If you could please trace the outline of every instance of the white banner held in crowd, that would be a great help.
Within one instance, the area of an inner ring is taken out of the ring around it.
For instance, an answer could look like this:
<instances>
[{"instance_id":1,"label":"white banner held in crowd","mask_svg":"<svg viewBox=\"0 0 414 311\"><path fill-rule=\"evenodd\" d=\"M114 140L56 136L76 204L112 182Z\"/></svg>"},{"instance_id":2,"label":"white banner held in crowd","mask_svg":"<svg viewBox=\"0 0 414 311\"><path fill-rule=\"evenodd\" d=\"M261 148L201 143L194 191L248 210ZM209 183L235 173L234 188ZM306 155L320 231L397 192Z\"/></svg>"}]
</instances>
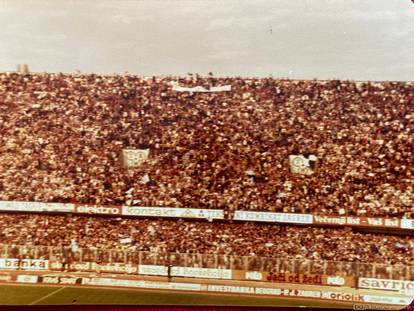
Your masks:
<instances>
[{"instance_id":1,"label":"white banner held in crowd","mask_svg":"<svg viewBox=\"0 0 414 311\"><path fill-rule=\"evenodd\" d=\"M140 165L140 163L148 159L150 149L123 149L122 152L121 159L124 167L132 167Z\"/></svg>"},{"instance_id":2,"label":"white banner held in crowd","mask_svg":"<svg viewBox=\"0 0 414 311\"><path fill-rule=\"evenodd\" d=\"M216 92L231 91L231 85L220 86L212 87L206 87L200 86L194 87L188 88L190 87L182 87L176 84L174 84L172 89L173 91L182 92Z\"/></svg>"},{"instance_id":3,"label":"white banner held in crowd","mask_svg":"<svg viewBox=\"0 0 414 311\"><path fill-rule=\"evenodd\" d=\"M290 155L289 157L289 161L291 172L296 174L309 175L313 174L317 159L315 155L311 155L307 158L302 155Z\"/></svg>"},{"instance_id":4,"label":"white banner held in crowd","mask_svg":"<svg viewBox=\"0 0 414 311\"><path fill-rule=\"evenodd\" d=\"M132 238L130 237L127 237L119 239L119 242L122 244L128 244L132 243Z\"/></svg>"}]
</instances>

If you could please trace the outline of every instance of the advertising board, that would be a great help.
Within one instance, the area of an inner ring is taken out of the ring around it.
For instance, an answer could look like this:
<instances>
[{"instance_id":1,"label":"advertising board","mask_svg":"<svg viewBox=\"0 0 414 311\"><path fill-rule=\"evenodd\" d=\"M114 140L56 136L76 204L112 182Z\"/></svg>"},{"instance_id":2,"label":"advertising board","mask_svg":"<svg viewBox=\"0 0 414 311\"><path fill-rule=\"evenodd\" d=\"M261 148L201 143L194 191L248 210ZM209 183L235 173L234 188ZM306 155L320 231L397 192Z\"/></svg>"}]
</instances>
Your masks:
<instances>
[{"instance_id":1,"label":"advertising board","mask_svg":"<svg viewBox=\"0 0 414 311\"><path fill-rule=\"evenodd\" d=\"M48 270L49 268L49 261L47 260L33 259L22 259L20 260L15 258L9 259L0 258L0 269L13 269L18 270L16 269L27 270Z\"/></svg>"},{"instance_id":2,"label":"advertising board","mask_svg":"<svg viewBox=\"0 0 414 311\"><path fill-rule=\"evenodd\" d=\"M137 280L120 279L108 278L82 278L82 285L104 286L127 287L141 288L156 289L167 289L178 290L201 291L201 284L188 283L168 282L145 281Z\"/></svg>"},{"instance_id":3,"label":"advertising board","mask_svg":"<svg viewBox=\"0 0 414 311\"><path fill-rule=\"evenodd\" d=\"M141 216L152 217L181 218L204 219L224 219L224 211L215 209L204 209L182 208L156 207L125 206L122 206L122 215L129 216Z\"/></svg>"},{"instance_id":4,"label":"advertising board","mask_svg":"<svg viewBox=\"0 0 414 311\"><path fill-rule=\"evenodd\" d=\"M400 227L404 229L414 229L414 219L401 219L401 225Z\"/></svg>"},{"instance_id":5,"label":"advertising board","mask_svg":"<svg viewBox=\"0 0 414 311\"><path fill-rule=\"evenodd\" d=\"M282 213L262 212L240 211L236 211L233 218L234 220L251 221L274 222L285 223L308 224L313 224L313 215L309 214Z\"/></svg>"},{"instance_id":6,"label":"advertising board","mask_svg":"<svg viewBox=\"0 0 414 311\"><path fill-rule=\"evenodd\" d=\"M97 272L120 273L135 274L139 271L137 265L134 265L122 263L109 263L101 264L94 262L74 262L69 264L68 269L74 271L92 271ZM52 270L61 271L63 267L62 263L57 261L51 261L50 264L50 269Z\"/></svg>"},{"instance_id":7,"label":"advertising board","mask_svg":"<svg viewBox=\"0 0 414 311\"><path fill-rule=\"evenodd\" d=\"M171 276L176 277L191 277L196 278L219 279L232 279L232 270L226 269L219 269L201 268L187 267L173 266L171 269ZM168 276L168 269L166 266L154 265L138 265L138 273L145 275L153 275Z\"/></svg>"},{"instance_id":8,"label":"advertising board","mask_svg":"<svg viewBox=\"0 0 414 311\"><path fill-rule=\"evenodd\" d=\"M58 203L51 203L35 202L13 201L0 201L0 211L33 212L57 212L70 213L74 211L74 204Z\"/></svg>"},{"instance_id":9,"label":"advertising board","mask_svg":"<svg viewBox=\"0 0 414 311\"><path fill-rule=\"evenodd\" d=\"M38 276L32 275L18 275L16 279L16 282L23 283L37 283L38 281Z\"/></svg>"},{"instance_id":10,"label":"advertising board","mask_svg":"<svg viewBox=\"0 0 414 311\"><path fill-rule=\"evenodd\" d=\"M120 206L110 206L90 205L75 205L75 213L84 214L89 214L110 215L121 215L121 211L122 211Z\"/></svg>"},{"instance_id":11,"label":"advertising board","mask_svg":"<svg viewBox=\"0 0 414 311\"><path fill-rule=\"evenodd\" d=\"M414 281L395 280L391 279L386 279L366 278L362 278L362 277L358 279L358 288L371 289L376 289L392 291L399 291L410 290L414 289Z\"/></svg>"}]
</instances>

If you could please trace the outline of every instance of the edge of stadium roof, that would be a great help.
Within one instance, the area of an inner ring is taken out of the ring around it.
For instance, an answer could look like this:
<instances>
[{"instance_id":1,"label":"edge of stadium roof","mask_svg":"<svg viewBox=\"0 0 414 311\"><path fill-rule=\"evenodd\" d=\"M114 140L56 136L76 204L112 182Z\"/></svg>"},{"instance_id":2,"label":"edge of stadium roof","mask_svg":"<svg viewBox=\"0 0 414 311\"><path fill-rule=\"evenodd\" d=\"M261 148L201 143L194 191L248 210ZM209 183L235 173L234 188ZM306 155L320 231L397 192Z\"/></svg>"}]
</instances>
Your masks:
<instances>
[{"instance_id":1,"label":"edge of stadium roof","mask_svg":"<svg viewBox=\"0 0 414 311\"><path fill-rule=\"evenodd\" d=\"M366 82L375 83L414 83L414 80L409 81L405 80L356 80L349 78L333 78L329 79L307 78L300 79L296 78L282 77L277 77L270 74L266 76L244 76L240 75L226 76L215 76L203 75L195 73L193 75L197 75L202 78L232 78L253 79L257 79L272 78L276 80L301 81L318 81L322 82L339 81L345 81L359 83L368 83ZM126 72L122 73L116 73L108 74L89 72L42 72L30 71L26 74L59 74L77 76L96 75L105 77L126 76L133 76L143 78L150 78L154 77L163 78L184 78L189 76L187 75L175 75L171 74L151 75L143 75ZM15 73L20 74L17 70L0 70L0 74L9 73Z\"/></svg>"}]
</instances>

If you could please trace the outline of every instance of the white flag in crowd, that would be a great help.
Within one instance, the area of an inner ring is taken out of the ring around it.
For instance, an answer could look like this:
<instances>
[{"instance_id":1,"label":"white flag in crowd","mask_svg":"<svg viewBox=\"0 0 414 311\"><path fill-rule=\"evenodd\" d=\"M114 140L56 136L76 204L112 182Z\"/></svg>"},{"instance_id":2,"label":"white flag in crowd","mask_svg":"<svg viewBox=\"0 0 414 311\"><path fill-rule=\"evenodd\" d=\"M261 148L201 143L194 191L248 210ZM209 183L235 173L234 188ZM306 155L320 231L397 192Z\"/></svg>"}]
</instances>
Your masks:
<instances>
[{"instance_id":1,"label":"white flag in crowd","mask_svg":"<svg viewBox=\"0 0 414 311\"><path fill-rule=\"evenodd\" d=\"M150 178L148 174L146 174L142 177L141 182L144 184L148 184L146 183L150 182Z\"/></svg>"},{"instance_id":2,"label":"white flag in crowd","mask_svg":"<svg viewBox=\"0 0 414 311\"><path fill-rule=\"evenodd\" d=\"M316 156L312 155L310 155L306 157L302 155L290 155L289 158L290 168L292 173L307 175L313 174L316 164L317 160Z\"/></svg>"},{"instance_id":3,"label":"white flag in crowd","mask_svg":"<svg viewBox=\"0 0 414 311\"><path fill-rule=\"evenodd\" d=\"M147 228L148 233L152 236L156 233L156 229L151 225L150 224Z\"/></svg>"},{"instance_id":4,"label":"white flag in crowd","mask_svg":"<svg viewBox=\"0 0 414 311\"><path fill-rule=\"evenodd\" d=\"M216 92L231 91L231 85L220 86L212 87L206 87L200 86L194 87L188 88L190 87L182 87L177 84L173 84L173 88L172 89L173 91L182 92Z\"/></svg>"},{"instance_id":5,"label":"white flag in crowd","mask_svg":"<svg viewBox=\"0 0 414 311\"><path fill-rule=\"evenodd\" d=\"M149 149L123 149L122 152L121 159L124 167L132 167L140 165L143 161L147 160L149 155Z\"/></svg>"},{"instance_id":6,"label":"white flag in crowd","mask_svg":"<svg viewBox=\"0 0 414 311\"><path fill-rule=\"evenodd\" d=\"M131 237L124 237L126 238L122 238L118 241L120 241L120 243L124 244L128 244L132 243L132 241Z\"/></svg>"},{"instance_id":7,"label":"white flag in crowd","mask_svg":"<svg viewBox=\"0 0 414 311\"><path fill-rule=\"evenodd\" d=\"M71 241L71 245L70 248L71 246L71 251L75 253L79 251L79 247L76 241L72 239Z\"/></svg>"}]
</instances>

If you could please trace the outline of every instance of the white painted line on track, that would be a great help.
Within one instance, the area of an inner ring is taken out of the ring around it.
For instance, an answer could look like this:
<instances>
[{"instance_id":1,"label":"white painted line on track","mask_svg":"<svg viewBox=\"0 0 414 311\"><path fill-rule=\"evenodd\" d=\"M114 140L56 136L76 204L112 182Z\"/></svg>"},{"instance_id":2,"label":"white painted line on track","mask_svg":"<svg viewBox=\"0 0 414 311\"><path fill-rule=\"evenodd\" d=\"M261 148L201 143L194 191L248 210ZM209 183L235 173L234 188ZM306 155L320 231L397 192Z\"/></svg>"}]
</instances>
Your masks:
<instances>
[{"instance_id":1,"label":"white painted line on track","mask_svg":"<svg viewBox=\"0 0 414 311\"><path fill-rule=\"evenodd\" d=\"M46 299L59 292L66 288L64 285L63 287L59 288L56 290L50 293L49 294L42 297L41 298L34 301L29 304L30 305L34 305L41 301Z\"/></svg>"}]
</instances>

